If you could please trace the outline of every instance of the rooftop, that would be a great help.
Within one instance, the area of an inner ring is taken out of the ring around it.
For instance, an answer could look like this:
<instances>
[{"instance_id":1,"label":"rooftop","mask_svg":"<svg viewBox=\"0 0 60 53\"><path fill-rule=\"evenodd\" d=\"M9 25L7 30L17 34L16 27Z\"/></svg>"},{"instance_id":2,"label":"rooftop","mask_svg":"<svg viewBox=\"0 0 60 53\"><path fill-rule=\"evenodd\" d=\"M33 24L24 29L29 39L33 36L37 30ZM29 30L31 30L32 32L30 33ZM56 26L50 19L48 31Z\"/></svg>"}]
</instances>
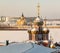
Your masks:
<instances>
[{"instance_id":1,"label":"rooftop","mask_svg":"<svg viewBox=\"0 0 60 53\"><path fill-rule=\"evenodd\" d=\"M44 53L50 53L57 50L53 49L51 49L43 46L39 46L39 45L29 42L23 42L21 43L11 43L7 46L0 46L0 53L41 53L39 52Z\"/></svg>"}]
</instances>

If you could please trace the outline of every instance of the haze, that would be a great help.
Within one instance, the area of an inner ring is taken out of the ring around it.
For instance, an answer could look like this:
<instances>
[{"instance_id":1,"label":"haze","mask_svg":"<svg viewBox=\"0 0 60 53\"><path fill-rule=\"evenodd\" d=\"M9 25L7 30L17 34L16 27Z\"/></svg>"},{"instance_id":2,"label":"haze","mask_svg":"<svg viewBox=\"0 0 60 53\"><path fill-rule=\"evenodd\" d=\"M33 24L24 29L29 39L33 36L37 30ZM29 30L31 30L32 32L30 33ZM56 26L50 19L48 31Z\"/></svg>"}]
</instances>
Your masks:
<instances>
[{"instance_id":1,"label":"haze","mask_svg":"<svg viewBox=\"0 0 60 53\"><path fill-rule=\"evenodd\" d=\"M26 17L28 17L31 16L29 17L34 16L32 17L36 16L37 16L37 6L36 8L38 1L38 0L0 0L0 16L21 16L22 12L23 12ZM60 18L60 0L39 0L40 5L40 15L44 17L46 16L48 18Z\"/></svg>"}]
</instances>

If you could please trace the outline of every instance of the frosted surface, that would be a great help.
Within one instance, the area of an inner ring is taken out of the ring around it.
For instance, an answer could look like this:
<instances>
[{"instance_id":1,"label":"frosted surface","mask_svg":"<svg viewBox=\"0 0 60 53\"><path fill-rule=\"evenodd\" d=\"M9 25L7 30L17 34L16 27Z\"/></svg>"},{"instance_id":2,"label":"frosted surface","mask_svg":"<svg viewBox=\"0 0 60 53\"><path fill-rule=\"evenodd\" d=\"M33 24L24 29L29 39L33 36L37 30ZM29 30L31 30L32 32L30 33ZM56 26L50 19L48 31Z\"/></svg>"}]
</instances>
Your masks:
<instances>
[{"instance_id":1,"label":"frosted surface","mask_svg":"<svg viewBox=\"0 0 60 53\"><path fill-rule=\"evenodd\" d=\"M27 43L14 43L12 44L11 44L7 46L0 46L0 53L50 53L54 51L56 50L54 50L43 46L35 45L37 44Z\"/></svg>"},{"instance_id":2,"label":"frosted surface","mask_svg":"<svg viewBox=\"0 0 60 53\"><path fill-rule=\"evenodd\" d=\"M3 42L6 40L18 42L21 42L29 39L28 36L29 38L27 31L0 31L0 41L4 41Z\"/></svg>"}]
</instances>

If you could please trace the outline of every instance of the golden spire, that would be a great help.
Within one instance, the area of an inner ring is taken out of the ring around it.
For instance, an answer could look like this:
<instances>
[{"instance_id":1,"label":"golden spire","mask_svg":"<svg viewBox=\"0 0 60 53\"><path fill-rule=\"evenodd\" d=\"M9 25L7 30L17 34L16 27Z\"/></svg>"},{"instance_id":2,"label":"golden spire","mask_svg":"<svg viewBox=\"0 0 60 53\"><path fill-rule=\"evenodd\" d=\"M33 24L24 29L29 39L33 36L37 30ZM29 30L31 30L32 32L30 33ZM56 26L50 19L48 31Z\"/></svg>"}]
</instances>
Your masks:
<instances>
[{"instance_id":1,"label":"golden spire","mask_svg":"<svg viewBox=\"0 0 60 53\"><path fill-rule=\"evenodd\" d=\"M38 18L40 15L40 5L38 0L37 11L38 9Z\"/></svg>"}]
</instances>

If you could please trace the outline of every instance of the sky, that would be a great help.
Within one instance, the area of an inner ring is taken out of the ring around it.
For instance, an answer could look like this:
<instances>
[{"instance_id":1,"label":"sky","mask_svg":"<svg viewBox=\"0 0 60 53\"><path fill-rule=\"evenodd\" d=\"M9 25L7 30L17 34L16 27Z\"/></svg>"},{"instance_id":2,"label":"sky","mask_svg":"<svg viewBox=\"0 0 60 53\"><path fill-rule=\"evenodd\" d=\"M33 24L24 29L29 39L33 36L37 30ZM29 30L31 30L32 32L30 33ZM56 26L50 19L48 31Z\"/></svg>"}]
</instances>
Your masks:
<instances>
[{"instance_id":1,"label":"sky","mask_svg":"<svg viewBox=\"0 0 60 53\"><path fill-rule=\"evenodd\" d=\"M26 17L32 17L37 16L37 6L38 0L0 0L0 16L21 16L22 12L23 12ZM60 0L39 0L40 6L40 16L50 18L60 18Z\"/></svg>"}]
</instances>

